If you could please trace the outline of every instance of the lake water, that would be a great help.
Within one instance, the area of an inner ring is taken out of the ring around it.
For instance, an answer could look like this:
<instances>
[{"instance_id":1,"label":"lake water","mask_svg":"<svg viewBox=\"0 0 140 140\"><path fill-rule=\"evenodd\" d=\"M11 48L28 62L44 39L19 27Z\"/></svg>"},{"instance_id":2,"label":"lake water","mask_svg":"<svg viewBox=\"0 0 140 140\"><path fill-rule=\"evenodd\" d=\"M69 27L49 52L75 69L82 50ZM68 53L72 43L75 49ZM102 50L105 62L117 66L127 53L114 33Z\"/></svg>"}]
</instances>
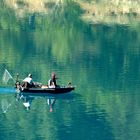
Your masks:
<instances>
[{"instance_id":1,"label":"lake water","mask_svg":"<svg viewBox=\"0 0 140 140\"><path fill-rule=\"evenodd\" d=\"M1 13L1 17L5 17L0 19L0 75L1 79L0 94L0 140L85 140L140 140L140 31L138 27L130 25L109 25L97 24L93 25L85 23L79 20L72 19L71 15L65 15L52 18L45 16L36 14L30 15L24 18L18 18L10 11L11 16L6 16L10 12ZM13 90L14 83L12 79L6 84L2 83L3 72L6 68L15 80L16 74L19 73L19 78L22 79L26 77L28 73L32 73L34 81L38 81L46 85L52 71L60 78L57 82L61 85L65 85L69 82L76 86L76 89L71 93L59 95L48 95L45 97L35 97L31 96L27 98L31 105L30 108L25 108L23 99L16 98L14 88ZM50 104L52 101L52 107Z\"/></svg>"}]
</instances>

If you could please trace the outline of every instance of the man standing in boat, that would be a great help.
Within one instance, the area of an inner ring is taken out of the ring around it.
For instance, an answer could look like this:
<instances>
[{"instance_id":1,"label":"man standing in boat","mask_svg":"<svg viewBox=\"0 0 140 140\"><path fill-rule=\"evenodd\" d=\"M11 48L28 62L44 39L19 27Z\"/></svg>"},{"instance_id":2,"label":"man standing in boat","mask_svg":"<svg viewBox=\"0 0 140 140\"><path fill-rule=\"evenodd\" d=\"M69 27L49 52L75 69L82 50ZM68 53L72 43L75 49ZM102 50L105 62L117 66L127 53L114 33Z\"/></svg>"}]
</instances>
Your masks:
<instances>
[{"instance_id":1,"label":"man standing in boat","mask_svg":"<svg viewBox=\"0 0 140 140\"><path fill-rule=\"evenodd\" d=\"M35 87L34 83L32 79L32 74L29 74L28 77L26 77L23 81L23 87L28 88L30 88Z\"/></svg>"},{"instance_id":2,"label":"man standing in boat","mask_svg":"<svg viewBox=\"0 0 140 140\"><path fill-rule=\"evenodd\" d=\"M53 72L51 76L51 78L48 82L48 87L51 88L55 88L59 86L56 84L56 79L59 79L57 78L56 77L56 76L54 72Z\"/></svg>"}]
</instances>

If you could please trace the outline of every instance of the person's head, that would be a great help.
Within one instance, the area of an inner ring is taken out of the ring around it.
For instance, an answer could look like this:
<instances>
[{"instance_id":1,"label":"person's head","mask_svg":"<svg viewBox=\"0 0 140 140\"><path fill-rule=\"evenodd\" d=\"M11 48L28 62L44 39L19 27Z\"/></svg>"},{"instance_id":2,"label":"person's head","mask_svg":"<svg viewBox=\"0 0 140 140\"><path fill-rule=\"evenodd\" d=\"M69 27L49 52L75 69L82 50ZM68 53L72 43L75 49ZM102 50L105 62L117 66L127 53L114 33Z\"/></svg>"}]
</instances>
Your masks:
<instances>
[{"instance_id":1,"label":"person's head","mask_svg":"<svg viewBox=\"0 0 140 140\"><path fill-rule=\"evenodd\" d=\"M28 74L28 77L32 78L32 74Z\"/></svg>"},{"instance_id":2,"label":"person's head","mask_svg":"<svg viewBox=\"0 0 140 140\"><path fill-rule=\"evenodd\" d=\"M51 74L52 78L56 78L54 77L56 76L54 72Z\"/></svg>"}]
</instances>

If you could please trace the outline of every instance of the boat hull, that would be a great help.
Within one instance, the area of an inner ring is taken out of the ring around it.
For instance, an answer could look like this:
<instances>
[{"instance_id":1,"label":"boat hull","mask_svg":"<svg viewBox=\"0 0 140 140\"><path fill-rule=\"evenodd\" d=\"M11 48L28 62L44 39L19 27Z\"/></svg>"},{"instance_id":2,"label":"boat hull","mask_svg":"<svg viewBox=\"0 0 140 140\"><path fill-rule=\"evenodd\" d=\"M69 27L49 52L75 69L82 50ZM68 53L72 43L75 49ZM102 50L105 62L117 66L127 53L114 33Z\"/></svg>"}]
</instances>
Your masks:
<instances>
[{"instance_id":1,"label":"boat hull","mask_svg":"<svg viewBox=\"0 0 140 140\"><path fill-rule=\"evenodd\" d=\"M20 90L20 92L25 93L33 93L31 94L35 93L33 94L37 93L46 94L44 93L58 94L72 92L70 91L74 90L74 87L61 87L57 88L34 88L24 89Z\"/></svg>"}]
</instances>

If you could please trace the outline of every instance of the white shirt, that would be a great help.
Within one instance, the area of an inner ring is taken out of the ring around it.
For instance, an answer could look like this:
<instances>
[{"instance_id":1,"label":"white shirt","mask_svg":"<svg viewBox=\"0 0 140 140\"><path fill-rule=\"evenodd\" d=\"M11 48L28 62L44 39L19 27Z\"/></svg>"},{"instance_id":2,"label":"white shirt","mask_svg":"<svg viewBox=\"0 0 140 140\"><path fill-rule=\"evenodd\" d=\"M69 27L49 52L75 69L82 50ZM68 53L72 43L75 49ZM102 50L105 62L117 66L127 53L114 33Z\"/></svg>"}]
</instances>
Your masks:
<instances>
[{"instance_id":1,"label":"white shirt","mask_svg":"<svg viewBox=\"0 0 140 140\"><path fill-rule=\"evenodd\" d=\"M48 87L51 88L55 88L55 85L53 85L55 84L51 85L51 78L48 82Z\"/></svg>"},{"instance_id":2,"label":"white shirt","mask_svg":"<svg viewBox=\"0 0 140 140\"><path fill-rule=\"evenodd\" d=\"M33 82L31 77L26 77L23 81L24 82L28 82L26 83L32 84Z\"/></svg>"}]
</instances>

